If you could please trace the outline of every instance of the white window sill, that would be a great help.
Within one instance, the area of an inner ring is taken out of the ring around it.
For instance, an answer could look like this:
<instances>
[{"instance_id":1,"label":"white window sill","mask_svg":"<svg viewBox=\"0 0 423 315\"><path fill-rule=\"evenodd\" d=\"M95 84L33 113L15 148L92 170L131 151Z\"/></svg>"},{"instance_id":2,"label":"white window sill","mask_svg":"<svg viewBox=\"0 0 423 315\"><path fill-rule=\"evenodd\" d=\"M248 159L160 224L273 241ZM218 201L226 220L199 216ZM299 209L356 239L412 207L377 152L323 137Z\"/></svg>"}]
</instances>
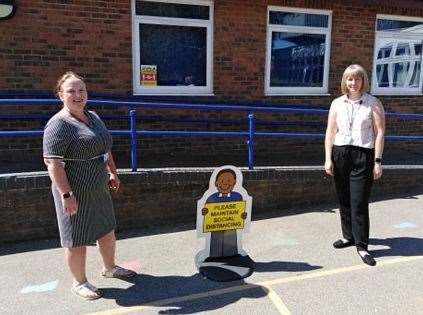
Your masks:
<instances>
[{"instance_id":1,"label":"white window sill","mask_svg":"<svg viewBox=\"0 0 423 315\"><path fill-rule=\"evenodd\" d=\"M136 96L146 96L144 95L153 96L215 96L215 94L213 93L163 93L145 92L133 92L133 95Z\"/></svg>"},{"instance_id":2,"label":"white window sill","mask_svg":"<svg viewBox=\"0 0 423 315\"><path fill-rule=\"evenodd\" d=\"M305 96L303 97L312 96L331 96L331 94L329 93L299 93L271 93L267 92L269 93L265 93L265 96Z\"/></svg>"},{"instance_id":3,"label":"white window sill","mask_svg":"<svg viewBox=\"0 0 423 315\"><path fill-rule=\"evenodd\" d=\"M397 96L401 97L414 96L423 96L423 93L410 93L398 92L394 93L380 92L372 92L371 94L375 96Z\"/></svg>"}]
</instances>

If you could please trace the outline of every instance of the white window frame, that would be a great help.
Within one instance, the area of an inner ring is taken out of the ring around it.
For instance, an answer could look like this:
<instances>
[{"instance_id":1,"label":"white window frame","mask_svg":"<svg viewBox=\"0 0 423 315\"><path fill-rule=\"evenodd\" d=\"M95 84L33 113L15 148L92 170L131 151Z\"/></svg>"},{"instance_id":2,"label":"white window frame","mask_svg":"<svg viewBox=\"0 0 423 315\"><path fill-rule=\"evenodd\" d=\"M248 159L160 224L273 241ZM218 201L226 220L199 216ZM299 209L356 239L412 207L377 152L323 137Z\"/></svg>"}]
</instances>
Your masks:
<instances>
[{"instance_id":1,"label":"white window frame","mask_svg":"<svg viewBox=\"0 0 423 315\"><path fill-rule=\"evenodd\" d=\"M214 5L213 1L203 0L145 0L143 1L196 5L209 6L209 20L192 19L163 17L136 15L135 8L135 4L136 0L131 0L132 12L132 30L133 72L133 95L213 95L213 32L214 10ZM146 24L204 27L207 33L206 72L206 86L142 86L140 83L140 54L139 27L140 23Z\"/></svg>"},{"instance_id":2,"label":"white window frame","mask_svg":"<svg viewBox=\"0 0 423 315\"><path fill-rule=\"evenodd\" d=\"M330 50L332 23L332 10L321 10L302 8L298 8L274 6L268 6L267 15L266 55L265 80L265 95L328 95L328 84L330 60ZM323 80L323 87L270 87L270 80L271 54L272 32L289 32L307 34L320 34L325 35L325 54ZM310 14L328 15L328 27L326 28L302 26L280 25L274 25L269 23L270 11L287 12Z\"/></svg>"},{"instance_id":3,"label":"white window frame","mask_svg":"<svg viewBox=\"0 0 423 315\"><path fill-rule=\"evenodd\" d=\"M421 61L420 82L419 87L414 88L388 87L377 87L377 75L376 68L378 64L377 62L377 58L379 42L391 39L408 39L412 41L419 41L423 44L423 33L410 34L412 33L404 34L400 34L397 32L381 31L377 31L377 23L379 19L396 20L404 21L423 22L423 18L393 15L377 14L375 26L375 36L373 60L373 65L371 90L372 94L379 95L423 95L423 56ZM400 61L401 57L398 57L392 60L393 63ZM397 45L394 45L391 54L393 54L396 50Z\"/></svg>"}]
</instances>

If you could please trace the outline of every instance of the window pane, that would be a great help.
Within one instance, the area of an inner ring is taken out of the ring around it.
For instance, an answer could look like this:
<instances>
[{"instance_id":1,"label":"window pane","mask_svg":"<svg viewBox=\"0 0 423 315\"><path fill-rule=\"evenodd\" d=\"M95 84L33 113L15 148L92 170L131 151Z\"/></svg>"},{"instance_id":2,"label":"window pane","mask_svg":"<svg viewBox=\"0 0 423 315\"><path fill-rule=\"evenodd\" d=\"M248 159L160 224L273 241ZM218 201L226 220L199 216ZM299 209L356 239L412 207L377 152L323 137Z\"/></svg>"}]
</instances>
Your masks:
<instances>
[{"instance_id":1,"label":"window pane","mask_svg":"<svg viewBox=\"0 0 423 315\"><path fill-rule=\"evenodd\" d=\"M184 18L191 19L196 19L209 20L209 6L191 5L160 2L138 1L136 3L136 14L139 15L157 16L164 17Z\"/></svg>"},{"instance_id":2,"label":"window pane","mask_svg":"<svg viewBox=\"0 0 423 315\"><path fill-rule=\"evenodd\" d=\"M283 87L323 87L323 82L325 47L325 35L317 34L285 33L287 32L272 32L271 62L270 77L270 86Z\"/></svg>"},{"instance_id":3,"label":"window pane","mask_svg":"<svg viewBox=\"0 0 423 315\"><path fill-rule=\"evenodd\" d=\"M376 66L376 73L379 87L389 87L388 68L388 64L381 64Z\"/></svg>"},{"instance_id":4,"label":"window pane","mask_svg":"<svg viewBox=\"0 0 423 315\"><path fill-rule=\"evenodd\" d=\"M174 26L162 25L140 24L140 65L157 65L157 86L178 86L187 85L206 86L206 75L207 69L206 65L207 51L207 32L206 28L198 27Z\"/></svg>"},{"instance_id":5,"label":"window pane","mask_svg":"<svg viewBox=\"0 0 423 315\"><path fill-rule=\"evenodd\" d=\"M269 21L270 24L285 25L300 26L319 27L323 27L328 28L328 16L326 15L300 13L286 12L270 11Z\"/></svg>"},{"instance_id":6,"label":"window pane","mask_svg":"<svg viewBox=\"0 0 423 315\"><path fill-rule=\"evenodd\" d=\"M405 87L406 85L406 79L408 71L410 67L410 63L408 62L402 62L400 63L395 63L394 66L394 72L393 77L394 75L393 86L396 87Z\"/></svg>"},{"instance_id":7,"label":"window pane","mask_svg":"<svg viewBox=\"0 0 423 315\"><path fill-rule=\"evenodd\" d=\"M397 47L395 55L398 56L409 56L410 54L410 47L408 43L399 43Z\"/></svg>"},{"instance_id":8,"label":"window pane","mask_svg":"<svg viewBox=\"0 0 423 315\"><path fill-rule=\"evenodd\" d=\"M422 44L415 44L414 48L415 50L415 55L420 55L421 57L422 53Z\"/></svg>"},{"instance_id":9,"label":"window pane","mask_svg":"<svg viewBox=\"0 0 423 315\"><path fill-rule=\"evenodd\" d=\"M390 46L386 47L383 47L379 49L378 56L377 58L380 59L387 58L389 57L391 53L392 47L388 47Z\"/></svg>"},{"instance_id":10,"label":"window pane","mask_svg":"<svg viewBox=\"0 0 423 315\"><path fill-rule=\"evenodd\" d=\"M421 62L420 61L419 61L415 63L415 65L412 77L411 76L410 85L412 87L419 87L420 83L421 64Z\"/></svg>"},{"instance_id":11,"label":"window pane","mask_svg":"<svg viewBox=\"0 0 423 315\"><path fill-rule=\"evenodd\" d=\"M407 21L392 20L382 19L378 19L377 22L377 30L380 31L393 31L404 32L419 33L423 33L423 22Z\"/></svg>"},{"instance_id":12,"label":"window pane","mask_svg":"<svg viewBox=\"0 0 423 315\"><path fill-rule=\"evenodd\" d=\"M410 80L409 85L412 87L419 87L420 85L421 72L422 56L422 44L420 43L414 42L414 43L410 43L412 48L414 44L414 57L412 53L411 56L411 65L414 65L413 73Z\"/></svg>"}]
</instances>

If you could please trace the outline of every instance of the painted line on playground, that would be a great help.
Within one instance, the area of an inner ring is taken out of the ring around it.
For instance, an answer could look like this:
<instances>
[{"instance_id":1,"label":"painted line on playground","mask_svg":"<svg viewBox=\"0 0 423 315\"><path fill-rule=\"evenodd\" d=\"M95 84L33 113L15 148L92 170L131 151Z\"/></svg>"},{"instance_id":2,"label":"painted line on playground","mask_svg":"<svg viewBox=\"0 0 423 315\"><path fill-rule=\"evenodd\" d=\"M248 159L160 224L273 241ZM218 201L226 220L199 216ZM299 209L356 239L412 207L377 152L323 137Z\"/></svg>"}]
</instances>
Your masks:
<instances>
[{"instance_id":1,"label":"painted line on playground","mask_svg":"<svg viewBox=\"0 0 423 315\"><path fill-rule=\"evenodd\" d=\"M269 298L277 309L281 315L291 315L291 313L281 298L270 286L264 285L262 287L263 291L267 294Z\"/></svg>"},{"instance_id":2,"label":"painted line on playground","mask_svg":"<svg viewBox=\"0 0 423 315\"><path fill-rule=\"evenodd\" d=\"M402 257L378 261L376 266L372 267L362 264L322 271L307 273L265 281L254 284L248 284L198 293L179 297L159 300L150 302L146 305L133 306L129 307L120 307L113 309L90 313L84 315L104 315L127 314L136 311L140 311L154 307L160 307L181 302L186 302L203 298L246 290L259 288L265 291L280 313L282 315L287 315L291 313L280 298L276 299L277 293L270 287L274 285L293 282L323 277L331 275L345 273L365 269L374 269L379 267L401 263L414 261L423 259L422 255L418 256Z\"/></svg>"},{"instance_id":3,"label":"painted line on playground","mask_svg":"<svg viewBox=\"0 0 423 315\"><path fill-rule=\"evenodd\" d=\"M109 310L102 311L90 313L84 315L107 315L124 314L136 311L141 311L153 307L158 307L176 303L181 302L186 302L203 298L241 291L252 289L260 289L263 287L253 284L244 284L246 285L237 286L221 289L203 292L184 296L173 298L159 300L150 302L146 305L135 306L127 307L121 307Z\"/></svg>"},{"instance_id":4,"label":"painted line on playground","mask_svg":"<svg viewBox=\"0 0 423 315\"><path fill-rule=\"evenodd\" d=\"M323 271L301 274L294 276L269 280L256 285L272 285L292 282L322 277L336 274L345 273L358 270L367 269L373 269L387 265L390 265L405 262L413 261L423 259L423 256L411 256L409 257L401 257L397 258L378 261L376 267L371 267L367 265L363 264L344 267Z\"/></svg>"}]
</instances>

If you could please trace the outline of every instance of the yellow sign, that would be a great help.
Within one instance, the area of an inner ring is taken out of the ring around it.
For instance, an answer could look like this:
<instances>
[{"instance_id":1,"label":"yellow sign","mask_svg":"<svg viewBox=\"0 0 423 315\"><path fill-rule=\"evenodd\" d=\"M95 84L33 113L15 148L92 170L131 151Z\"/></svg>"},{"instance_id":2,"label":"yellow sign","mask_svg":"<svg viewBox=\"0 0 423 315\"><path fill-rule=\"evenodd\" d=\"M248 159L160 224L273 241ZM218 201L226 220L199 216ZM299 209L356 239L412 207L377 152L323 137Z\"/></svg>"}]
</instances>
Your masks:
<instances>
[{"instance_id":1,"label":"yellow sign","mask_svg":"<svg viewBox=\"0 0 423 315\"><path fill-rule=\"evenodd\" d=\"M157 86L157 66L155 65L141 65L141 85L144 85Z\"/></svg>"},{"instance_id":2,"label":"yellow sign","mask_svg":"<svg viewBox=\"0 0 423 315\"><path fill-rule=\"evenodd\" d=\"M203 221L203 233L209 232L231 230L244 228L244 221L246 217L246 201L236 201L232 202L206 203L203 209L204 220Z\"/></svg>"}]
</instances>

